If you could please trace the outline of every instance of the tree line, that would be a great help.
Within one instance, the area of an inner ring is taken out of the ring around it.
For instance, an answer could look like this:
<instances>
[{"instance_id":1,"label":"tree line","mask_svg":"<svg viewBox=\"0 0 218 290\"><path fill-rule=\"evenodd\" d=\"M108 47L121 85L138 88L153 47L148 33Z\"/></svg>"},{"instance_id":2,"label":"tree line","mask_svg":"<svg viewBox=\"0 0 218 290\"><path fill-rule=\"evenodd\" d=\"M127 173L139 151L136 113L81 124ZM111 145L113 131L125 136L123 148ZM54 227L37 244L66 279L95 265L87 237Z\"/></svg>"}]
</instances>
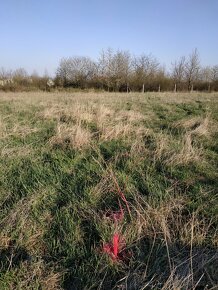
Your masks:
<instances>
[{"instance_id":1,"label":"tree line","mask_svg":"<svg viewBox=\"0 0 218 290\"><path fill-rule=\"evenodd\" d=\"M36 74L29 76L24 69L19 69L9 74L2 70L0 72L0 88L4 89L23 88L49 90L53 88L60 89L74 88L81 89L89 89L104 90L110 92L125 92L136 91L140 92L151 91L191 91L195 90L202 91L218 91L218 65L203 67L200 62L200 58L197 49L193 50L188 56L184 56L173 62L168 70L151 54L142 54L138 56L131 55L128 51L119 50L115 51L109 48L105 50L102 50L96 62L89 57L82 56L78 57L70 57L61 59L54 78L49 78L48 75L41 77ZM1 86L1 82L5 79L12 79L5 86Z\"/></svg>"},{"instance_id":2,"label":"tree line","mask_svg":"<svg viewBox=\"0 0 218 290\"><path fill-rule=\"evenodd\" d=\"M45 72L44 76L39 76L37 72L33 72L32 74L28 74L26 70L24 68L20 68L13 71L11 70L7 70L3 68L0 68L0 90L7 91L22 91L45 90L49 90L56 85L53 79L46 73Z\"/></svg>"}]
</instances>

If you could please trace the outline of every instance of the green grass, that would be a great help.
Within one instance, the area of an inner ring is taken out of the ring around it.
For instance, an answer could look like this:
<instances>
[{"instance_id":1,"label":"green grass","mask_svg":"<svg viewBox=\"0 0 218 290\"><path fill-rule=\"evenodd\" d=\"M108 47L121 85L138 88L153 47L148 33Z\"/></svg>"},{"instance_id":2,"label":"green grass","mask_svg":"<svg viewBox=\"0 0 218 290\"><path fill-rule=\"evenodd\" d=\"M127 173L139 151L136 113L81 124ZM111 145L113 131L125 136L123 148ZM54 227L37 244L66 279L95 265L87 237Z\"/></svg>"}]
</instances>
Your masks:
<instances>
[{"instance_id":1,"label":"green grass","mask_svg":"<svg viewBox=\"0 0 218 290\"><path fill-rule=\"evenodd\" d=\"M20 93L0 93L0 169L0 289L171 289L214 289L218 288L217 255L218 239L217 231L218 221L218 174L217 170L218 158L218 94L159 94L140 94ZM103 244L111 242L114 232L119 233L124 241L120 255L122 259L115 261L103 251ZM121 205L124 211L124 218L116 224L110 216L111 212L118 212ZM121 194L123 193L129 205L123 200Z\"/></svg>"}]
</instances>

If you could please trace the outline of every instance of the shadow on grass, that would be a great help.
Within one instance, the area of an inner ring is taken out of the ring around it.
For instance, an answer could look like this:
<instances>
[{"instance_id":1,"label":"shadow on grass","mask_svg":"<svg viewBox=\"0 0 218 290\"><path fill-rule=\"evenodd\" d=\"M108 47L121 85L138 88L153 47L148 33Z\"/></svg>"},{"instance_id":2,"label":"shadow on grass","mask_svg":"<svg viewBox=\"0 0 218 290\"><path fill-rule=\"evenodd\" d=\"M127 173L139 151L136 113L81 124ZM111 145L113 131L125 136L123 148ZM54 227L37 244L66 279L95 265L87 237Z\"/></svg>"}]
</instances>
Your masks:
<instances>
[{"instance_id":1,"label":"shadow on grass","mask_svg":"<svg viewBox=\"0 0 218 290\"><path fill-rule=\"evenodd\" d=\"M3 273L12 269L19 267L22 262L26 261L30 261L31 259L30 255L28 253L25 248L17 246L16 245L14 242L11 242L7 248L0 250L0 272Z\"/></svg>"}]
</instances>

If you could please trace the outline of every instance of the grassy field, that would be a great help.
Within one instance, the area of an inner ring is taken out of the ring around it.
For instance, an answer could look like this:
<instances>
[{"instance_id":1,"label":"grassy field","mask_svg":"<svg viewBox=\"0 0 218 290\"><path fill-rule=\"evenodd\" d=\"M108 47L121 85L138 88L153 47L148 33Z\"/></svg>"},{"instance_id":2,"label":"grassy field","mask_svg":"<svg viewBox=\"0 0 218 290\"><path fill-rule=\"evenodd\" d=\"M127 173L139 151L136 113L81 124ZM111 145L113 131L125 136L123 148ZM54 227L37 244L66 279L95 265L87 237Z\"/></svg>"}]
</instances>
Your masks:
<instances>
[{"instance_id":1,"label":"grassy field","mask_svg":"<svg viewBox=\"0 0 218 290\"><path fill-rule=\"evenodd\" d=\"M138 94L100 93L33 93L0 93L0 272L0 289L35 289L39 290L72 289L218 289L218 192L218 94L152 93Z\"/></svg>"}]
</instances>

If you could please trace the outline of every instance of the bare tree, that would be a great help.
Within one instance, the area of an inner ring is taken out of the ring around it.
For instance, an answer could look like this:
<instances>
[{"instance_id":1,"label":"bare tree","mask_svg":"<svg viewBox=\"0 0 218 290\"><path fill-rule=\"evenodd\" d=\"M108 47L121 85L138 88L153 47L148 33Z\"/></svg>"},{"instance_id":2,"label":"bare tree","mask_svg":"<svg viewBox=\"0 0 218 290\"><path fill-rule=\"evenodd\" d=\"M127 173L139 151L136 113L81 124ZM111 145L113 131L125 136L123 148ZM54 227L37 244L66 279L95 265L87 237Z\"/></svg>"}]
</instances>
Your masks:
<instances>
[{"instance_id":1,"label":"bare tree","mask_svg":"<svg viewBox=\"0 0 218 290\"><path fill-rule=\"evenodd\" d=\"M0 79L5 79L12 78L13 73L12 72L11 70L6 70L5 68L1 67L0 70Z\"/></svg>"},{"instance_id":2,"label":"bare tree","mask_svg":"<svg viewBox=\"0 0 218 290\"><path fill-rule=\"evenodd\" d=\"M24 87L29 85L29 77L27 71L23 68L19 68L15 70L12 75L13 77L13 79L18 86Z\"/></svg>"},{"instance_id":3,"label":"bare tree","mask_svg":"<svg viewBox=\"0 0 218 290\"><path fill-rule=\"evenodd\" d=\"M113 86L112 82L113 70L112 66L114 53L112 49L110 48L107 49L102 51L98 60L98 78L102 85L102 87L106 86L108 91L111 89L109 88Z\"/></svg>"},{"instance_id":4,"label":"bare tree","mask_svg":"<svg viewBox=\"0 0 218 290\"><path fill-rule=\"evenodd\" d=\"M61 59L56 75L56 85L71 86L81 88L92 87L104 89L110 91L129 91L129 87L133 90L142 91L171 90L174 85L175 91L185 88L191 91L195 84L195 89L203 90L213 88L215 91L218 87L217 76L218 78L218 66L201 68L197 48L187 57L184 56L172 63L172 68L170 72L166 71L154 56L144 54L132 57L128 51L119 50L115 51L109 48L101 52L97 62L95 62L88 57L71 57Z\"/></svg>"},{"instance_id":5,"label":"bare tree","mask_svg":"<svg viewBox=\"0 0 218 290\"><path fill-rule=\"evenodd\" d=\"M200 63L199 56L197 49L195 49L189 57L185 64L185 76L187 84L188 89L189 91L193 90L193 86L194 82L198 79L200 67Z\"/></svg>"},{"instance_id":6,"label":"bare tree","mask_svg":"<svg viewBox=\"0 0 218 290\"><path fill-rule=\"evenodd\" d=\"M133 68L133 72L134 76L133 77L135 85L138 86L143 87L143 92L144 90L145 84L146 82L150 82L157 72L159 68L159 63L156 58L151 55L147 55L143 54L141 56L135 57L133 59L132 64Z\"/></svg>"},{"instance_id":7,"label":"bare tree","mask_svg":"<svg viewBox=\"0 0 218 290\"><path fill-rule=\"evenodd\" d=\"M109 47L106 51L102 51L98 62L98 74L100 79L107 85L108 89L113 88L113 90L120 90L123 86L128 87L128 81L131 68L131 57L128 51L123 51L119 50L115 52L111 49Z\"/></svg>"},{"instance_id":8,"label":"bare tree","mask_svg":"<svg viewBox=\"0 0 218 290\"><path fill-rule=\"evenodd\" d=\"M128 79L130 71L131 60L129 52L125 51L117 51L114 56L112 62L112 77L114 78L114 82L116 90L118 90L122 87L120 86L128 87Z\"/></svg>"},{"instance_id":9,"label":"bare tree","mask_svg":"<svg viewBox=\"0 0 218 290\"><path fill-rule=\"evenodd\" d=\"M175 61L172 65L172 77L175 84L175 91L177 91L179 87L181 87L182 82L184 81L185 75L185 66L186 60L184 56L183 56L177 61Z\"/></svg>"},{"instance_id":10,"label":"bare tree","mask_svg":"<svg viewBox=\"0 0 218 290\"><path fill-rule=\"evenodd\" d=\"M59 66L57 70L56 77L62 85L66 86L67 85L72 85L78 87L84 88L86 85L96 73L97 69L96 65L90 58L86 57L72 57L68 58L65 58L61 60Z\"/></svg>"},{"instance_id":11,"label":"bare tree","mask_svg":"<svg viewBox=\"0 0 218 290\"><path fill-rule=\"evenodd\" d=\"M213 82L218 81L218 65L216 65L211 68L212 72L212 80Z\"/></svg>"},{"instance_id":12,"label":"bare tree","mask_svg":"<svg viewBox=\"0 0 218 290\"><path fill-rule=\"evenodd\" d=\"M207 67L202 67L200 70L199 74L200 80L202 83L207 85L207 89L209 92L211 88L211 84L213 80L213 72L211 67L209 66L205 66Z\"/></svg>"},{"instance_id":13,"label":"bare tree","mask_svg":"<svg viewBox=\"0 0 218 290\"><path fill-rule=\"evenodd\" d=\"M56 81L58 84L59 85L65 86L69 83L70 79L70 59L68 58L62 58L60 61L58 69L57 67L56 77Z\"/></svg>"},{"instance_id":14,"label":"bare tree","mask_svg":"<svg viewBox=\"0 0 218 290\"><path fill-rule=\"evenodd\" d=\"M28 74L26 70L23 68L20 68L16 69L13 73L13 78L18 81L20 81L24 80L28 78Z\"/></svg>"},{"instance_id":15,"label":"bare tree","mask_svg":"<svg viewBox=\"0 0 218 290\"><path fill-rule=\"evenodd\" d=\"M212 74L212 68L209 66L205 66L207 67L202 67L199 72L199 77L201 81L206 82L211 82L212 80L213 75Z\"/></svg>"}]
</instances>

